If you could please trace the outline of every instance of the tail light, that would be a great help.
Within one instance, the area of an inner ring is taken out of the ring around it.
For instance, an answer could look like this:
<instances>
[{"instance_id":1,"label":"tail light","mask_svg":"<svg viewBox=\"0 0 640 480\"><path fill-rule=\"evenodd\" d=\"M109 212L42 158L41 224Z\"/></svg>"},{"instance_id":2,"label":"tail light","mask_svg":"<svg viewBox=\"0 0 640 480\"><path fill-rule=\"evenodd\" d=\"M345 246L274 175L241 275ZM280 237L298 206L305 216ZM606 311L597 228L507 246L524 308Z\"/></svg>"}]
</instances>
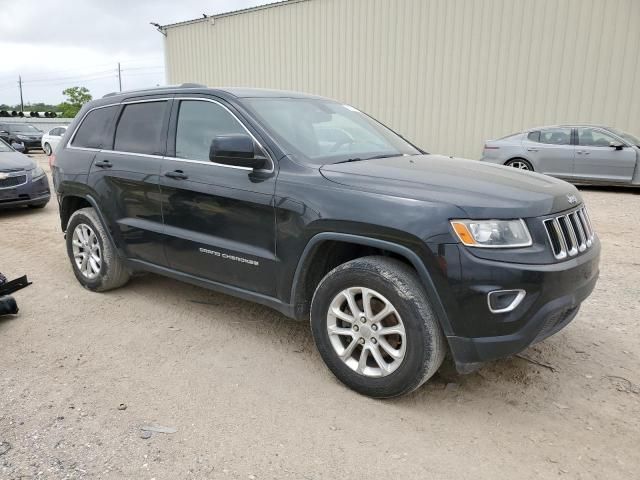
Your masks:
<instances>
[{"instance_id":1,"label":"tail light","mask_svg":"<svg viewBox=\"0 0 640 480\"><path fill-rule=\"evenodd\" d=\"M56 158L54 154L53 154L48 157L49 168L51 169L55 163L55 160Z\"/></svg>"},{"instance_id":2,"label":"tail light","mask_svg":"<svg viewBox=\"0 0 640 480\"><path fill-rule=\"evenodd\" d=\"M501 147L496 146L492 146L485 144L484 149L487 150L496 150L500 148Z\"/></svg>"}]
</instances>

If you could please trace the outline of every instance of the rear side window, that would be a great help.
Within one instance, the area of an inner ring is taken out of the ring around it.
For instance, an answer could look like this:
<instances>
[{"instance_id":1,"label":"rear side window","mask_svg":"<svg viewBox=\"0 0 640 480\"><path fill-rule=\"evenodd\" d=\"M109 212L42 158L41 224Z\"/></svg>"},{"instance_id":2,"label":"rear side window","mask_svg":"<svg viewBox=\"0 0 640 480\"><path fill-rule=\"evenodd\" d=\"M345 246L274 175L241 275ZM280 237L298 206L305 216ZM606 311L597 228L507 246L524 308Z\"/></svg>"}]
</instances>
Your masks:
<instances>
[{"instance_id":1,"label":"rear side window","mask_svg":"<svg viewBox=\"0 0 640 480\"><path fill-rule=\"evenodd\" d=\"M165 111L167 101L159 101L157 102L151 102L137 103L126 105L121 115L116 130L114 150L118 151L145 154L161 154L161 137Z\"/></svg>"},{"instance_id":2,"label":"rear side window","mask_svg":"<svg viewBox=\"0 0 640 480\"><path fill-rule=\"evenodd\" d=\"M529 141L539 142L540 140L540 132L538 131L533 131L529 133L527 137Z\"/></svg>"},{"instance_id":3,"label":"rear side window","mask_svg":"<svg viewBox=\"0 0 640 480\"><path fill-rule=\"evenodd\" d=\"M109 107L99 108L90 112L84 119L73 139L72 146L86 148L106 148L110 147L109 143L108 134L109 127L112 121L118 106L114 105Z\"/></svg>"},{"instance_id":4,"label":"rear side window","mask_svg":"<svg viewBox=\"0 0 640 480\"><path fill-rule=\"evenodd\" d=\"M245 130L235 117L219 104L206 101L181 101L179 111L176 136L176 157L197 160L209 161L209 151L212 140L218 135L239 134L246 134Z\"/></svg>"},{"instance_id":5,"label":"rear side window","mask_svg":"<svg viewBox=\"0 0 640 480\"><path fill-rule=\"evenodd\" d=\"M540 132L540 142L543 143L557 145L569 145L571 142L571 128L551 128Z\"/></svg>"}]
</instances>

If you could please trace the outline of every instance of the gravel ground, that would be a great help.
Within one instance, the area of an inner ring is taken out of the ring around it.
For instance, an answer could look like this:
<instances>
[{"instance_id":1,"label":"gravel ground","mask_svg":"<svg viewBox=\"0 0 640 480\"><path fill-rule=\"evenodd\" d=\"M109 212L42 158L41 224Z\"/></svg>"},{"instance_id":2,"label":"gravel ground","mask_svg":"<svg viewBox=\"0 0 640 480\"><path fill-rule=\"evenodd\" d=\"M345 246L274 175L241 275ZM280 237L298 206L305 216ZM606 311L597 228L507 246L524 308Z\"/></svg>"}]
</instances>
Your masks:
<instances>
[{"instance_id":1,"label":"gravel ground","mask_svg":"<svg viewBox=\"0 0 640 480\"><path fill-rule=\"evenodd\" d=\"M81 288L72 274L59 227L55 200L44 209L0 212L0 270L12 278L26 273L35 284L15 295L22 309L17 317L0 320L0 479L35 478L237 479L450 478L527 479L531 478L628 479L640 476L640 243L640 193L629 190L582 189L603 246L601 280L574 322L560 333L522 354L532 361L516 357L491 363L472 375L460 376L446 369L412 395L389 401L376 401L353 394L334 379L315 351L308 325L289 320L267 308L153 275L136 278L127 287L102 295ZM140 428L147 425L174 428L176 433L143 432Z\"/></svg>"}]
</instances>

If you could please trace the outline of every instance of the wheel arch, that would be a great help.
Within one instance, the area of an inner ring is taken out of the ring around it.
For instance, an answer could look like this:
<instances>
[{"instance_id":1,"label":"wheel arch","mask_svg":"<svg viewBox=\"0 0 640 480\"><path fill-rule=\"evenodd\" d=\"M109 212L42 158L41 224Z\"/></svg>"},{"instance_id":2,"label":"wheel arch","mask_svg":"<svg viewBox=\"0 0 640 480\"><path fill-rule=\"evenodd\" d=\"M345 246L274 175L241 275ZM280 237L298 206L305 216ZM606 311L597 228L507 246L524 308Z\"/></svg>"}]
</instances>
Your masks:
<instances>
[{"instance_id":1,"label":"wheel arch","mask_svg":"<svg viewBox=\"0 0 640 480\"><path fill-rule=\"evenodd\" d=\"M115 248L120 251L119 245L115 241L108 223L105 218L95 199L90 194L82 195L69 194L64 196L60 201L60 217L62 232L66 232L67 227L69 220L75 211L84 208L90 207L94 209L108 237L108 239Z\"/></svg>"},{"instance_id":2,"label":"wheel arch","mask_svg":"<svg viewBox=\"0 0 640 480\"><path fill-rule=\"evenodd\" d=\"M424 263L416 253L406 246L385 240L351 234L332 232L323 232L316 235L309 240L298 262L294 275L291 290L291 303L293 307L295 319L303 320L307 318L310 306L308 298L324 275L337 266L352 259L373 254L386 254L396 258L410 265L416 272L426 292L445 335L451 334L451 329L447 314L431 276ZM313 269L317 264L316 259L323 256L327 252L321 247L338 243L347 248L351 248L359 253L352 256L348 254L344 260L339 257L332 262L324 264L325 268Z\"/></svg>"}]
</instances>

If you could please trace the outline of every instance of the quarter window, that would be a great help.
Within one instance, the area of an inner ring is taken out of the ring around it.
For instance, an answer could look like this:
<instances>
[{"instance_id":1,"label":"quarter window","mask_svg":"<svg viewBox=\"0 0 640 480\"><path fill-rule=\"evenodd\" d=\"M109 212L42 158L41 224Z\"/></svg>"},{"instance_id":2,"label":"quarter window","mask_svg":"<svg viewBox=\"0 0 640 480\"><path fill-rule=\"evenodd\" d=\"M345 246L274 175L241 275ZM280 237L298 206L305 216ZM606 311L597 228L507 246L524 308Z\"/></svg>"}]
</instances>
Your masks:
<instances>
[{"instance_id":1,"label":"quarter window","mask_svg":"<svg viewBox=\"0 0 640 480\"><path fill-rule=\"evenodd\" d=\"M208 161L211 142L217 135L238 134L247 134L245 130L235 117L219 104L206 101L195 101L185 100L180 103L177 125L176 138L176 157L188 159Z\"/></svg>"},{"instance_id":2,"label":"quarter window","mask_svg":"<svg viewBox=\"0 0 640 480\"><path fill-rule=\"evenodd\" d=\"M569 145L571 142L571 128L553 128L540 131L540 142L543 143L557 145Z\"/></svg>"},{"instance_id":3,"label":"quarter window","mask_svg":"<svg viewBox=\"0 0 640 480\"><path fill-rule=\"evenodd\" d=\"M530 141L539 142L540 140L540 131L533 131L528 134L528 138Z\"/></svg>"},{"instance_id":4,"label":"quarter window","mask_svg":"<svg viewBox=\"0 0 640 480\"><path fill-rule=\"evenodd\" d=\"M161 144L161 136L166 104L166 100L165 101L151 102L135 103L126 105L121 115L116 130L114 150L118 151L145 154L158 154L162 151Z\"/></svg>"},{"instance_id":5,"label":"quarter window","mask_svg":"<svg viewBox=\"0 0 640 480\"><path fill-rule=\"evenodd\" d=\"M590 146L609 147L612 142L620 142L612 136L604 132L597 129L591 128L578 128L578 144L582 146Z\"/></svg>"},{"instance_id":6,"label":"quarter window","mask_svg":"<svg viewBox=\"0 0 640 480\"><path fill-rule=\"evenodd\" d=\"M85 118L75 135L73 142L73 147L92 148L107 148L110 146L107 138L108 134L108 130L118 106L108 106L110 107L99 108L90 112Z\"/></svg>"}]
</instances>

